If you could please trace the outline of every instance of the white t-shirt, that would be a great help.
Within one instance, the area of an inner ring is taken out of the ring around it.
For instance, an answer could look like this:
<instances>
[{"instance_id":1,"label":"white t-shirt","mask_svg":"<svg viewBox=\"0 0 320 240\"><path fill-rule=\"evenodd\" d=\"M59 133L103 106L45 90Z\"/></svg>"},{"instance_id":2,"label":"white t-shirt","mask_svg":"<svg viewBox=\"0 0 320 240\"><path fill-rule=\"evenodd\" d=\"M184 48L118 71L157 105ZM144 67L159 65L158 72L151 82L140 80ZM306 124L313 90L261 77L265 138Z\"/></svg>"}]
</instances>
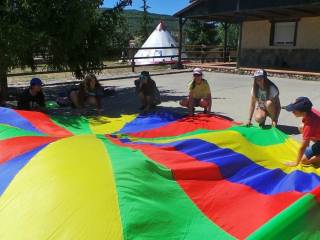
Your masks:
<instances>
[{"instance_id":1,"label":"white t-shirt","mask_svg":"<svg viewBox=\"0 0 320 240\"><path fill-rule=\"evenodd\" d=\"M258 106L261 107L265 107L265 102L268 100L276 98L279 94L279 92L277 88L271 84L269 94L269 98L267 98L267 91L265 90L260 90L262 89L258 88L257 96L256 98L258 102ZM252 87L251 94L253 97L254 95L253 88Z\"/></svg>"}]
</instances>

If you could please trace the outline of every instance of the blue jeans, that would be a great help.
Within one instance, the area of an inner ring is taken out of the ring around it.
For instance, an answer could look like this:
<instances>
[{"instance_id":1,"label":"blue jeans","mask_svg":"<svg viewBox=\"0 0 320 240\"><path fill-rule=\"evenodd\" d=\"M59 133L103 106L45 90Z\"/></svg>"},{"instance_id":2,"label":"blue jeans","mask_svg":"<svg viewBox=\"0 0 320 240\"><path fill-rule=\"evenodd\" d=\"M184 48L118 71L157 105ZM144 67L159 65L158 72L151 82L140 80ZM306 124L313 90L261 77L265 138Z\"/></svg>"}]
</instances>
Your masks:
<instances>
[{"instance_id":1,"label":"blue jeans","mask_svg":"<svg viewBox=\"0 0 320 240\"><path fill-rule=\"evenodd\" d=\"M306 149L304 154L305 154L308 159L310 159L314 156L320 155L320 141L317 142L316 142L311 146L310 146Z\"/></svg>"}]
</instances>

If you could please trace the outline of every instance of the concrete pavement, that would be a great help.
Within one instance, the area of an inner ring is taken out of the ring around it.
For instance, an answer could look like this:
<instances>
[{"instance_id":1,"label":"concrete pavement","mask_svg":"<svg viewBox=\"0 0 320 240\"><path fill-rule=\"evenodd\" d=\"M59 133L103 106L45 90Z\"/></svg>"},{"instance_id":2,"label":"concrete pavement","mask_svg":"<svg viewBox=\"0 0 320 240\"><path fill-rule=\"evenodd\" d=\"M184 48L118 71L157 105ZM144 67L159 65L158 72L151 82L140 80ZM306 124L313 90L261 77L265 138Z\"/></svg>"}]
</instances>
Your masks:
<instances>
[{"instance_id":1,"label":"concrete pavement","mask_svg":"<svg viewBox=\"0 0 320 240\"><path fill-rule=\"evenodd\" d=\"M244 122L248 120L248 109L250 96L253 80L250 76L210 72L205 72L205 79L209 82L213 96L213 111L232 118L237 121ZM155 76L153 78L156 82L162 95L163 101L161 106L168 107L182 111L179 105L179 100L188 94L187 84L192 78L192 73L180 73L178 74ZM281 78L269 78L279 87L280 93L281 104L284 105L289 103L299 96L308 96L313 102L316 108L320 108L320 82ZM102 85L111 86L115 86L119 94L106 101L106 112L112 112L115 106L119 107L118 111L122 109L123 113L133 113L137 108L138 103L134 96L133 79L122 79L124 80L105 81ZM298 125L300 120L295 118L293 115L282 110L279 121L280 125L290 126L294 127Z\"/></svg>"}]
</instances>

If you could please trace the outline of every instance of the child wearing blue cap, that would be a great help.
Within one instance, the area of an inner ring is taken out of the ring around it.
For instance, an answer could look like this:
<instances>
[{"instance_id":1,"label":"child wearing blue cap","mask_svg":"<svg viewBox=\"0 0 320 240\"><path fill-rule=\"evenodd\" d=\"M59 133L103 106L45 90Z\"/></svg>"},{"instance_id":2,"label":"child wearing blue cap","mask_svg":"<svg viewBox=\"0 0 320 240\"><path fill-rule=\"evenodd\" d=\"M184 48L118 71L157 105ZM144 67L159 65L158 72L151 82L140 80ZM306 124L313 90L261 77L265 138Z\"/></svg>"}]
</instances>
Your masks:
<instances>
[{"instance_id":1,"label":"child wearing blue cap","mask_svg":"<svg viewBox=\"0 0 320 240\"><path fill-rule=\"evenodd\" d=\"M39 111L44 112L45 110L45 97L42 90L43 83L42 82L39 78L33 78L31 79L29 88L22 92L23 93L19 96L18 105L18 109L23 110Z\"/></svg>"},{"instance_id":2,"label":"child wearing blue cap","mask_svg":"<svg viewBox=\"0 0 320 240\"><path fill-rule=\"evenodd\" d=\"M302 124L300 128L303 138L303 140L300 146L296 161L294 162L290 162L286 163L287 166L291 166L293 167L299 165L300 163L307 164L312 164L320 162L320 113L312 107L313 105L309 98L305 97L299 97L292 103L283 108L292 113L297 117L302 117ZM311 141L314 143L310 146Z\"/></svg>"},{"instance_id":3,"label":"child wearing blue cap","mask_svg":"<svg viewBox=\"0 0 320 240\"><path fill-rule=\"evenodd\" d=\"M279 96L279 90L277 86L272 82L268 79L267 72L262 69L257 69L254 74L254 82L253 87L251 91L251 96L249 112L249 118L247 124L247 126L251 125L252 118L255 111L255 120L260 126L264 126L267 117L271 117L272 124L275 128L277 126L278 120L280 114L281 108Z\"/></svg>"}]
</instances>

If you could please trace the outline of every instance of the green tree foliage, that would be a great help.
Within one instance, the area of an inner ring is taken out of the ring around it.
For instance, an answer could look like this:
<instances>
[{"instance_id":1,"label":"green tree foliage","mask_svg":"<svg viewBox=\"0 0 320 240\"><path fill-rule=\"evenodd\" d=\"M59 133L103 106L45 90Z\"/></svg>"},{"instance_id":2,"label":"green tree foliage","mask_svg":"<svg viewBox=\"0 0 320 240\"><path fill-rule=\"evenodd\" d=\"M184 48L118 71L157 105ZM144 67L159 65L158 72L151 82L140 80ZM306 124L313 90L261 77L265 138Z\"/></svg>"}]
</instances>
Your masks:
<instances>
[{"instance_id":1,"label":"green tree foliage","mask_svg":"<svg viewBox=\"0 0 320 240\"><path fill-rule=\"evenodd\" d=\"M212 22L208 23L203 21L197 20L190 20L187 24L185 28L186 36L186 44L197 45L214 45L218 43L216 27L216 24Z\"/></svg>"},{"instance_id":2,"label":"green tree foliage","mask_svg":"<svg viewBox=\"0 0 320 240\"><path fill-rule=\"evenodd\" d=\"M35 70L36 66L34 59L35 56L41 56L47 60L48 68L58 70L70 70L74 72L77 77L81 77L84 73L92 71L101 67L103 61L108 53L114 48L119 48L127 40L124 36L126 31L124 18L121 15L122 8L131 3L131 0L123 0L118 2L114 9L103 11L99 9L104 1L101 0L8 0L0 2L0 77L1 85L5 88L7 84L6 78L7 72L16 67L24 67L28 66Z\"/></svg>"},{"instance_id":3,"label":"green tree foliage","mask_svg":"<svg viewBox=\"0 0 320 240\"><path fill-rule=\"evenodd\" d=\"M149 26L151 21L150 17L148 13L148 8L149 10L150 6L148 6L147 0L143 0L143 6L141 7L143 10L143 14L140 25L140 31L141 41L144 42L149 37L150 31L150 26Z\"/></svg>"},{"instance_id":4,"label":"green tree foliage","mask_svg":"<svg viewBox=\"0 0 320 240\"><path fill-rule=\"evenodd\" d=\"M233 48L237 48L238 40L239 28L237 24L230 24L228 28L227 35L227 46ZM224 44L224 40L225 34L224 30L223 25L219 23L217 29L217 34L219 43L222 45Z\"/></svg>"}]
</instances>

